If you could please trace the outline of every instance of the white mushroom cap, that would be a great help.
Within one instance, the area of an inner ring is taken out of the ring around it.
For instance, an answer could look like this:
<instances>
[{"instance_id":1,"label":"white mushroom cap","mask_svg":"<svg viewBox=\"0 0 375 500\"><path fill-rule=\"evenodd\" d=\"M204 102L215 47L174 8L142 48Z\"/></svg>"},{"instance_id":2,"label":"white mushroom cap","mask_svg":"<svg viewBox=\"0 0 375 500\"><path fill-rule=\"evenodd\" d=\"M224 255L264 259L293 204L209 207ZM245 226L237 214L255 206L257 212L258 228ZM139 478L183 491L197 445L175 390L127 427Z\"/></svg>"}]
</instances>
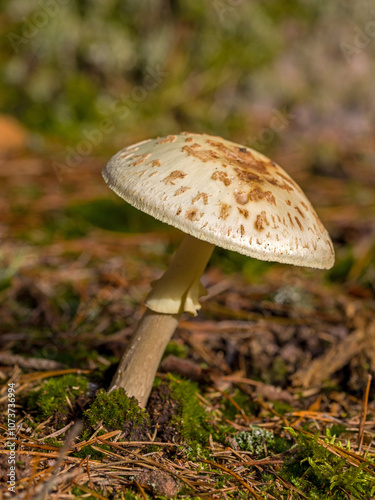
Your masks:
<instances>
[{"instance_id":1,"label":"white mushroom cap","mask_svg":"<svg viewBox=\"0 0 375 500\"><path fill-rule=\"evenodd\" d=\"M103 177L111 189L130 204L146 213L195 237L221 247L262 260L326 269L332 267L334 260L333 245L327 232L310 203L300 188L282 168L259 152L221 138L204 134L182 133L139 143L123 149L112 158L103 171Z\"/></svg>"}]
</instances>

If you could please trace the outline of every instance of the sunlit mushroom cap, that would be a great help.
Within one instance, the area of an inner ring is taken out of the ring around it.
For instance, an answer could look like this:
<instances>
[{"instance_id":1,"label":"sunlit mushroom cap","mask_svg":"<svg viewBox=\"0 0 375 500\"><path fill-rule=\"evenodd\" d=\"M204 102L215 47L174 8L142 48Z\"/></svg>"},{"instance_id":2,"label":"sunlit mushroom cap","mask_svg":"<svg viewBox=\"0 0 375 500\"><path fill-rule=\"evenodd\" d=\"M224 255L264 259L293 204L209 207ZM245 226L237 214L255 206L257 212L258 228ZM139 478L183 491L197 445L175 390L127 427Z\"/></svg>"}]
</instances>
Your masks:
<instances>
[{"instance_id":1,"label":"sunlit mushroom cap","mask_svg":"<svg viewBox=\"0 0 375 500\"><path fill-rule=\"evenodd\" d=\"M332 267L334 260L334 251L329 235L302 190L282 168L259 152L221 138L203 134L184 133L145 141L125 148L115 155L103 170L103 177L111 189L130 204L146 213L195 237L221 247L263 260L326 269Z\"/></svg>"}]
</instances>

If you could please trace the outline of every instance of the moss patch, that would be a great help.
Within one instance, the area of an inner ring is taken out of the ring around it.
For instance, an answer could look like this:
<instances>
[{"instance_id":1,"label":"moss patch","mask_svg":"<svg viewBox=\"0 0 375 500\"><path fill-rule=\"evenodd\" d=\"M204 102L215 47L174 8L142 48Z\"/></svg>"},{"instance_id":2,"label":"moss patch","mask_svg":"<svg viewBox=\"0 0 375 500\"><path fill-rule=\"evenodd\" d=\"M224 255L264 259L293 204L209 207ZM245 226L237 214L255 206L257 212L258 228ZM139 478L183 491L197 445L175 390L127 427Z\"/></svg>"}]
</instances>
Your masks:
<instances>
[{"instance_id":1,"label":"moss patch","mask_svg":"<svg viewBox=\"0 0 375 500\"><path fill-rule=\"evenodd\" d=\"M54 377L43 382L41 388L30 393L27 398L27 410L36 414L35 420L42 421L52 417L54 422L58 423L61 428L64 424L68 416L71 415L79 404L79 397L84 398L88 391L88 386L89 382L87 378L80 375L69 374L59 377Z\"/></svg>"},{"instance_id":2,"label":"moss patch","mask_svg":"<svg viewBox=\"0 0 375 500\"><path fill-rule=\"evenodd\" d=\"M207 422L207 415L203 407L201 406L197 397L198 387L196 383L172 375L168 375L163 382L157 381L157 386L152 393L149 402L148 407L152 420L158 427L158 437L163 440L169 440L173 439L185 444L194 449L200 446L204 446L207 442L209 434L209 426Z\"/></svg>"},{"instance_id":3,"label":"moss patch","mask_svg":"<svg viewBox=\"0 0 375 500\"><path fill-rule=\"evenodd\" d=\"M120 429L125 432L125 438L131 440L143 440L147 438L146 434L150 424L150 420L148 415L145 410L140 408L137 401L134 397L128 397L123 389L119 388L108 393L102 389L98 391L94 400L90 408L85 412L84 417L87 424L94 428L100 423L109 431Z\"/></svg>"},{"instance_id":4,"label":"moss patch","mask_svg":"<svg viewBox=\"0 0 375 500\"><path fill-rule=\"evenodd\" d=\"M345 450L350 451L350 447L344 447L340 441L327 430L325 439L320 439L317 435L313 436L288 428L289 432L296 440L298 447L298 452L285 461L283 467L283 476L302 492L312 499L322 499L343 500L350 498L369 500L375 497L375 484L373 472L374 461L368 460L354 465Z\"/></svg>"}]
</instances>

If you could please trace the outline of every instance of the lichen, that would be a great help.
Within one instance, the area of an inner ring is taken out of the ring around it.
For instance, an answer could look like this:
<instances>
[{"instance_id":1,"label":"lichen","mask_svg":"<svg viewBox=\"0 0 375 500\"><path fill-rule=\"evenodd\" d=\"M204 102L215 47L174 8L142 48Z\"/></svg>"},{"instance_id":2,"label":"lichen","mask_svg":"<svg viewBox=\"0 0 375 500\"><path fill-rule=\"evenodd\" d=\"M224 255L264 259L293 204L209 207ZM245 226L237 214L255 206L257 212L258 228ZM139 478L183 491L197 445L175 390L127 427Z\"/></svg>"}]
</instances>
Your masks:
<instances>
[{"instance_id":1,"label":"lichen","mask_svg":"<svg viewBox=\"0 0 375 500\"><path fill-rule=\"evenodd\" d=\"M268 454L268 450L275 447L275 438L274 433L263 428L256 426L250 426L250 431L242 431L236 434L234 438L236 442L242 451L247 451L254 455L262 457L266 456Z\"/></svg>"}]
</instances>

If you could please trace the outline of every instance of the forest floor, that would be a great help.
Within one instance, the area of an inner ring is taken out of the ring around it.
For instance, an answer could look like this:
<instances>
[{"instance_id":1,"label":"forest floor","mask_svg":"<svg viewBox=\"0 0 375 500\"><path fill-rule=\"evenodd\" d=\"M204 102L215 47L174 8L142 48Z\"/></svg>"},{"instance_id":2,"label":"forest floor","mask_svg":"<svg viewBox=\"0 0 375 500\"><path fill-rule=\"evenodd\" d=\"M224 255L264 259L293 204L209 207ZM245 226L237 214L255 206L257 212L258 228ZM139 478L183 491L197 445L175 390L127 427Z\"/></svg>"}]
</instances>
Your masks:
<instances>
[{"instance_id":1,"label":"forest floor","mask_svg":"<svg viewBox=\"0 0 375 500\"><path fill-rule=\"evenodd\" d=\"M375 384L370 381L375 368L375 181L360 159L349 151L325 175L302 154L297 157L281 151L275 158L287 171L289 158L293 175L309 197L333 239L337 256L335 268L326 272L256 261L217 248L202 280L208 291L197 318L184 316L164 356L146 411L141 410L120 391L111 398L105 393L117 363L144 308L142 304L151 284L166 268L182 234L136 211L114 196L99 175L109 156L85 157L79 165L57 178L53 151L28 150L21 139L10 149L2 146L0 166L0 339L1 419L0 498L41 499L253 498L258 499L375 499ZM14 472L16 495L11 491Z\"/></svg>"}]
</instances>

